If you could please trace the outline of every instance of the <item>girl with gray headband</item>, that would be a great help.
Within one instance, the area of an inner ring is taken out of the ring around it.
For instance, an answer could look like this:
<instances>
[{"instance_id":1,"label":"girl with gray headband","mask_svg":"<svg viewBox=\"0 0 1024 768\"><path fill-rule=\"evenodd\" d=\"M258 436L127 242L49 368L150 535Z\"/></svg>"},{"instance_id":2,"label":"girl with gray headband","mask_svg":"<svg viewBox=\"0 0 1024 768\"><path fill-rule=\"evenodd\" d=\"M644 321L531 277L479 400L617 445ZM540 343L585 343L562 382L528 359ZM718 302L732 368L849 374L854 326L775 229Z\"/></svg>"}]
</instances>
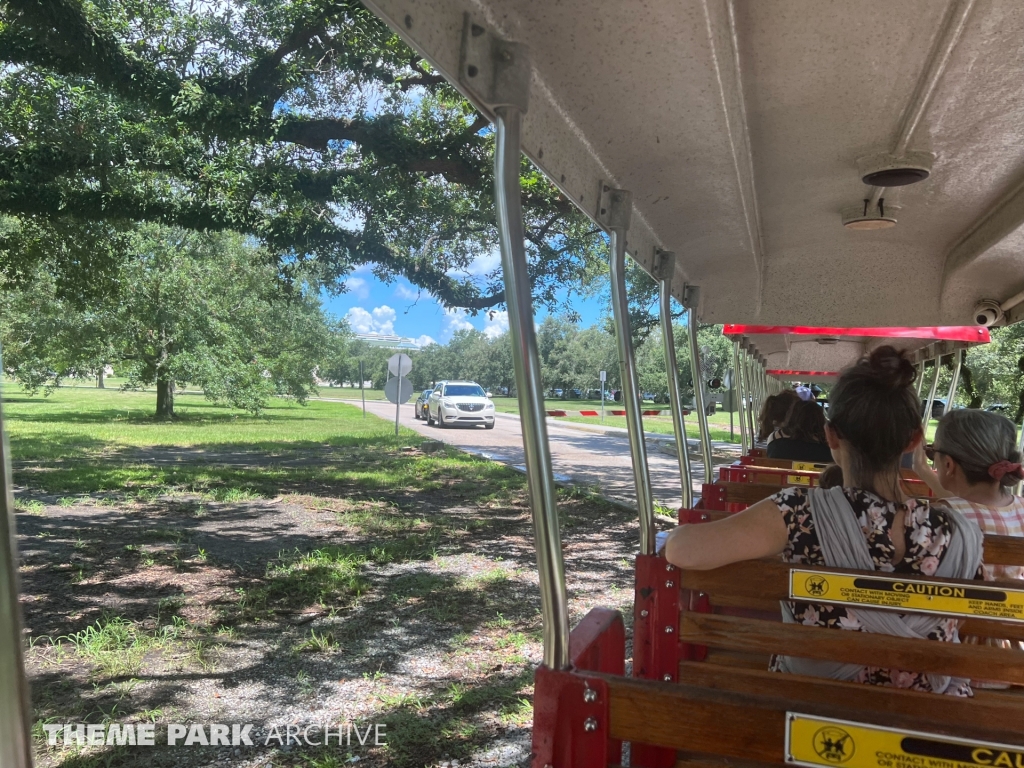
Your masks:
<instances>
[{"instance_id":1,"label":"girl with gray headband","mask_svg":"<svg viewBox=\"0 0 1024 768\"><path fill-rule=\"evenodd\" d=\"M985 535L1024 536L1024 499L1013 494L1011 488L1024 477L1015 426L1008 418L993 412L968 409L950 411L939 421L932 449L919 448L915 451L914 470L942 502L977 523ZM1024 566L991 566L985 565L985 580L1024 579ZM1024 646L1007 640L986 639L986 644L1007 648ZM976 687L1007 688L1010 684L990 681L974 681ZM978 642L977 638L965 637L962 642ZM932 458L934 469L928 466L927 458Z\"/></svg>"}]
</instances>

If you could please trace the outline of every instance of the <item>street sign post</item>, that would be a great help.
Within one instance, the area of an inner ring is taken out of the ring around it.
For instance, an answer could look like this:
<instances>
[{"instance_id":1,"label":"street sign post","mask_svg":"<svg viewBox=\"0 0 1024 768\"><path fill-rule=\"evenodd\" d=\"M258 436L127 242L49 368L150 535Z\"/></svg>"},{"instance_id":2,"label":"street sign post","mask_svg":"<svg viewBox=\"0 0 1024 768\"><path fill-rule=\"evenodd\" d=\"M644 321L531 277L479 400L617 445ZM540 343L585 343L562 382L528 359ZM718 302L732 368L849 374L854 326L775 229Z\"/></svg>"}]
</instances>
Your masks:
<instances>
[{"instance_id":1,"label":"street sign post","mask_svg":"<svg viewBox=\"0 0 1024 768\"><path fill-rule=\"evenodd\" d=\"M388 400L396 404L395 429L396 437L399 433L400 403L408 401L412 394L413 390L412 384L405 378L411 370L412 366L411 358L403 353L397 353L388 359L388 370L395 378L390 379L385 386L385 395Z\"/></svg>"},{"instance_id":2,"label":"street sign post","mask_svg":"<svg viewBox=\"0 0 1024 768\"><path fill-rule=\"evenodd\" d=\"M365 399L365 382L363 366L363 361L360 359L359 364L360 388L361 392L363 417L364 419L366 414Z\"/></svg>"}]
</instances>

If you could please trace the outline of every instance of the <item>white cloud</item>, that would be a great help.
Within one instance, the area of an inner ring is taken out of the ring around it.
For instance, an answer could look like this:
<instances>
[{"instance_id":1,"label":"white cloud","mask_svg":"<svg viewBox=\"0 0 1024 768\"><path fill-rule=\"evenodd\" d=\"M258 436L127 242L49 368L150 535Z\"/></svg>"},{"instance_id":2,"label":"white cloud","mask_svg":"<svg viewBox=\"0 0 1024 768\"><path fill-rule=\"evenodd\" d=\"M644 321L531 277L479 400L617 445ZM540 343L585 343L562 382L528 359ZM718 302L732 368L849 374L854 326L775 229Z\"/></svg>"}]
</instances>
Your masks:
<instances>
[{"instance_id":1,"label":"white cloud","mask_svg":"<svg viewBox=\"0 0 1024 768\"><path fill-rule=\"evenodd\" d=\"M394 334L394 324L396 317L396 311L385 304L370 311L357 307L353 307L347 312L345 317L353 331L357 333L371 333Z\"/></svg>"},{"instance_id":2,"label":"white cloud","mask_svg":"<svg viewBox=\"0 0 1024 768\"><path fill-rule=\"evenodd\" d=\"M414 341L418 346L422 348L428 346L428 345L438 343L431 336L427 335L421 335Z\"/></svg>"},{"instance_id":3,"label":"white cloud","mask_svg":"<svg viewBox=\"0 0 1024 768\"><path fill-rule=\"evenodd\" d=\"M449 270L449 274L454 275L476 277L482 277L490 274L495 270L499 268L501 264L501 255L498 249L493 250L479 255L465 268L455 269Z\"/></svg>"},{"instance_id":4,"label":"white cloud","mask_svg":"<svg viewBox=\"0 0 1024 768\"><path fill-rule=\"evenodd\" d=\"M509 328L509 321L507 311L494 311L488 313L483 332L490 340L496 338L507 332Z\"/></svg>"},{"instance_id":5,"label":"white cloud","mask_svg":"<svg viewBox=\"0 0 1024 768\"><path fill-rule=\"evenodd\" d=\"M405 300L414 301L420 298L420 293L414 288L403 283L399 283L396 287L394 293L395 297Z\"/></svg>"},{"instance_id":6,"label":"white cloud","mask_svg":"<svg viewBox=\"0 0 1024 768\"><path fill-rule=\"evenodd\" d=\"M479 256L469 265L466 271L469 274L475 276L481 276L489 274L499 267L501 263L501 258L500 251L496 249L495 250Z\"/></svg>"},{"instance_id":7,"label":"white cloud","mask_svg":"<svg viewBox=\"0 0 1024 768\"><path fill-rule=\"evenodd\" d=\"M450 337L460 330L473 330L474 326L467 318L465 310L449 308L445 310L445 316L442 326L442 337Z\"/></svg>"},{"instance_id":8,"label":"white cloud","mask_svg":"<svg viewBox=\"0 0 1024 768\"><path fill-rule=\"evenodd\" d=\"M366 300L369 296L369 285L365 279L358 277L349 277L344 281L347 291L351 293L361 300Z\"/></svg>"}]
</instances>

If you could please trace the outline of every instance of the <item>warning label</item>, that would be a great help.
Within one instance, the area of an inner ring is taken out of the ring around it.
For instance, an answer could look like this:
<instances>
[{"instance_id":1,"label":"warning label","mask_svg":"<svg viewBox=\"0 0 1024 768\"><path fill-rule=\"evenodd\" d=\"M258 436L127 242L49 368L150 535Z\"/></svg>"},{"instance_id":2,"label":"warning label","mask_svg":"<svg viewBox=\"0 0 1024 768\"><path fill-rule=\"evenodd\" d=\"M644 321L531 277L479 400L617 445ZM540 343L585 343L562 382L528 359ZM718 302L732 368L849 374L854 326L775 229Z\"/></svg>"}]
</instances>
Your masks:
<instances>
[{"instance_id":1,"label":"warning label","mask_svg":"<svg viewBox=\"0 0 1024 768\"><path fill-rule=\"evenodd\" d=\"M786 763L810 766L843 766L847 768L977 768L981 767L1024 768L1024 747L961 739L911 731L906 731L796 713L787 713Z\"/></svg>"},{"instance_id":2,"label":"warning label","mask_svg":"<svg viewBox=\"0 0 1024 768\"><path fill-rule=\"evenodd\" d=\"M797 485L810 486L811 481L811 477L806 475L795 475L791 474L787 476L786 482L791 485Z\"/></svg>"},{"instance_id":3,"label":"warning label","mask_svg":"<svg viewBox=\"0 0 1024 768\"><path fill-rule=\"evenodd\" d=\"M920 612L973 617L983 617L1024 623L1024 590L968 586L957 583L941 583L885 576L839 573L823 573L791 568L789 591L791 598L860 605L909 612Z\"/></svg>"}]
</instances>

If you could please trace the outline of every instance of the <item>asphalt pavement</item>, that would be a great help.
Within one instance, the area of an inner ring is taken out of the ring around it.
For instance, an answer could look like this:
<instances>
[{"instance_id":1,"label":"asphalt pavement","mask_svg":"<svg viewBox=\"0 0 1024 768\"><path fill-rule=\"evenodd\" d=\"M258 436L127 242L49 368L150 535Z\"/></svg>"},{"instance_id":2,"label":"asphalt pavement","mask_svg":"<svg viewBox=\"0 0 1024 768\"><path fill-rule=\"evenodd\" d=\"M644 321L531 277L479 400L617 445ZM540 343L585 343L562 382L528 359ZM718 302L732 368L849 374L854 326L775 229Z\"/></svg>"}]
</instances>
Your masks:
<instances>
[{"instance_id":1,"label":"asphalt pavement","mask_svg":"<svg viewBox=\"0 0 1024 768\"><path fill-rule=\"evenodd\" d=\"M635 506L636 495L628 442L625 431L617 428L560 423L548 418L548 432L556 480L594 485L608 498ZM407 404L400 407L400 423L422 434L484 457L523 469L524 456L519 416L497 413L495 429L487 430L480 426L443 429L415 419L413 404ZM671 509L677 509L681 503L681 478L673 444L662 437L647 437L648 463L654 495L657 502ZM367 401L367 412L392 421L395 417L395 405L384 401ZM694 493L699 495L703 472L695 441L691 441L691 459ZM716 443L716 454L733 448L738 457L738 446Z\"/></svg>"}]
</instances>

